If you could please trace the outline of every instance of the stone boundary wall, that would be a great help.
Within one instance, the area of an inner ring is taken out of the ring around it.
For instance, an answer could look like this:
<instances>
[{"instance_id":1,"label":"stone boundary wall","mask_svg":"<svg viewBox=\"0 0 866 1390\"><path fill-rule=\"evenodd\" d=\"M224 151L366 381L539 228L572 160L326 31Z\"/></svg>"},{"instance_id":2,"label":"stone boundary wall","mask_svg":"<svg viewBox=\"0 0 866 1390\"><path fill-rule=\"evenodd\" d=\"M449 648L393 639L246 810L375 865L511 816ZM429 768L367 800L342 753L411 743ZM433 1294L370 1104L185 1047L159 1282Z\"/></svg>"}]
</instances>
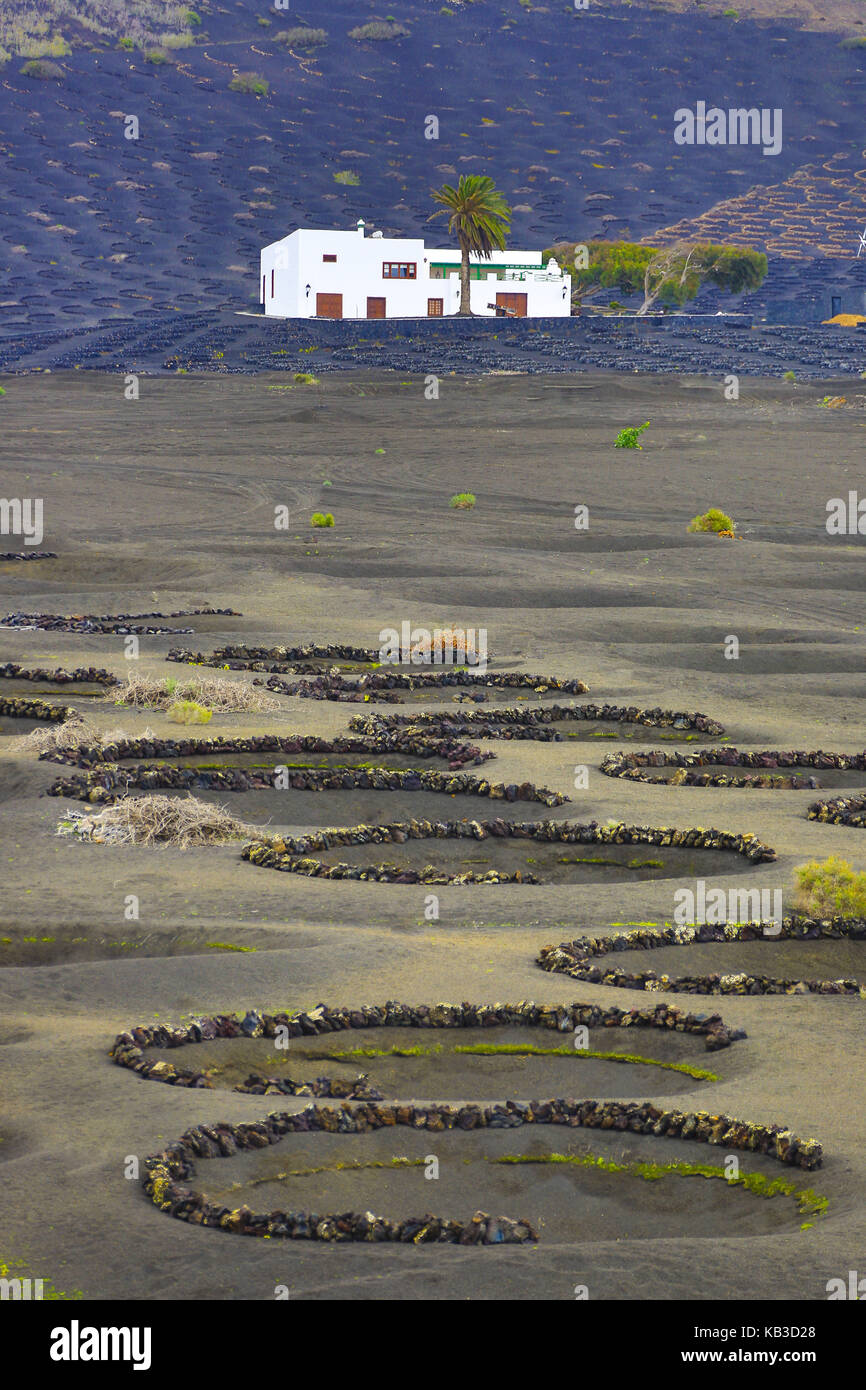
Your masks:
<instances>
[{"instance_id":1,"label":"stone boundary wall","mask_svg":"<svg viewBox=\"0 0 866 1390\"><path fill-rule=\"evenodd\" d=\"M70 670L59 668L52 670L39 667L25 667L13 662L0 665L0 679L15 679L25 681L65 684L74 682L115 686L122 683L119 677L104 668L86 667L77 667Z\"/></svg>"},{"instance_id":2,"label":"stone boundary wall","mask_svg":"<svg viewBox=\"0 0 866 1390\"><path fill-rule=\"evenodd\" d=\"M860 792L850 796L843 796L813 803L808 807L808 819L855 828L866 828L866 793Z\"/></svg>"},{"instance_id":3,"label":"stone boundary wall","mask_svg":"<svg viewBox=\"0 0 866 1390\"><path fill-rule=\"evenodd\" d=\"M207 606L168 613L152 612L137 614L93 615L76 615L66 616L54 614L14 612L0 618L0 626L27 630L64 631L85 634L134 634L141 635L192 634L195 630L189 627L169 627L142 625L138 620L146 618L164 619L191 616L244 616L232 609L218 609Z\"/></svg>"},{"instance_id":4,"label":"stone boundary wall","mask_svg":"<svg viewBox=\"0 0 866 1390\"><path fill-rule=\"evenodd\" d=\"M866 753L846 754L817 751L743 751L727 747L686 752L666 751L637 752L617 751L606 756L599 767L606 776L656 784L768 789L801 789L819 785L814 778L776 775L776 769L796 766L811 767L817 770L866 771ZM738 776L725 772L704 772L700 768L716 764L732 768L744 767L756 770L757 776ZM674 776L653 775L647 769L675 767Z\"/></svg>"},{"instance_id":5,"label":"stone boundary wall","mask_svg":"<svg viewBox=\"0 0 866 1390\"><path fill-rule=\"evenodd\" d=\"M215 649L210 655L194 654L179 648L170 650L166 659L205 665L227 666L231 669L249 669L266 672L289 673L304 669L303 664L315 661L352 661L380 668L382 664L379 649L362 648L339 644L323 644L314 643L298 646L255 647L244 644L229 644ZM474 653L468 652L460 665L475 665ZM309 672L318 673L318 667L309 666ZM378 670L369 674L383 674Z\"/></svg>"},{"instance_id":6,"label":"stone boundary wall","mask_svg":"<svg viewBox=\"0 0 866 1390\"><path fill-rule=\"evenodd\" d=\"M0 562L28 561L35 560L42 560L50 558L57 558L56 552L30 551L27 552L22 552L4 553L0 554Z\"/></svg>"},{"instance_id":7,"label":"stone boundary wall","mask_svg":"<svg viewBox=\"0 0 866 1390\"><path fill-rule=\"evenodd\" d=\"M51 722L63 722L75 716L76 712L71 707L51 705L41 699L29 699L21 697L0 697L0 716L14 718L23 718Z\"/></svg>"},{"instance_id":8,"label":"stone boundary wall","mask_svg":"<svg viewBox=\"0 0 866 1390\"><path fill-rule=\"evenodd\" d=\"M143 1160L142 1186L154 1205L174 1218L194 1224L257 1237L319 1240L484 1245L536 1242L539 1238L528 1222L478 1213L466 1223L430 1215L394 1222L370 1213L319 1214L281 1210L257 1213L244 1205L236 1209L215 1203L185 1184L196 1174L195 1160L224 1157L277 1144L288 1134L316 1132L358 1134L399 1126L438 1134L446 1130L513 1129L529 1124L603 1129L699 1142L734 1150L759 1153L786 1165L812 1171L822 1165L823 1151L817 1140L800 1138L778 1124L760 1125L725 1115L664 1110L648 1103L556 1099L486 1105L428 1105L364 1102L333 1107L311 1105L298 1112L271 1112L263 1121L234 1124L199 1125L186 1131L181 1138Z\"/></svg>"},{"instance_id":9,"label":"stone boundary wall","mask_svg":"<svg viewBox=\"0 0 866 1390\"><path fill-rule=\"evenodd\" d=\"M310 851L325 851L341 846L375 843L404 843L409 839L423 839L509 837L570 844L652 844L657 846L711 849L738 853L753 863L775 860L775 851L761 842L755 835L698 828L679 830L667 827L609 826L552 821L512 822L499 819L491 821L464 820L435 822L425 820L391 824L323 828L300 837L282 836L245 843L241 856L256 866L329 879L365 880L411 884L539 883L535 874L492 870L482 875L471 873L452 875L431 865L422 870L404 869L388 864L361 866L342 863L330 866L308 855Z\"/></svg>"},{"instance_id":10,"label":"stone boundary wall","mask_svg":"<svg viewBox=\"0 0 866 1390\"><path fill-rule=\"evenodd\" d=\"M94 746L49 750L40 755L41 759L89 769L130 759L169 758L236 753L324 754L328 753L370 755L389 753L422 758L437 757L448 761L450 770L458 770L468 763L479 765L495 758L495 754L447 737L440 738L401 731L378 730L372 738L342 735L327 739L316 735L283 735L221 736L216 738L162 739L155 736L125 739Z\"/></svg>"},{"instance_id":11,"label":"stone boundary wall","mask_svg":"<svg viewBox=\"0 0 866 1390\"><path fill-rule=\"evenodd\" d=\"M176 1067L170 1063L149 1061L144 1054L150 1048L174 1048L225 1038L276 1038L278 1029L284 1029L287 1037L319 1037L346 1031L385 1027L430 1030L515 1026L541 1028L566 1034L581 1026L589 1028L656 1028L704 1037L706 1051L718 1051L747 1036L744 1031L729 1028L719 1014L684 1013L672 1005L658 1003L643 1009L604 1008L596 1004L543 1005L528 1000L515 1004L436 1003L415 1006L388 1000L382 1005L368 1005L353 1009L320 1004L313 1009L293 1014L249 1010L241 1019L234 1013L195 1017L189 1024L173 1027L163 1024L138 1025L117 1035L109 1055L115 1064L135 1071L141 1077L184 1087L213 1089L201 1069Z\"/></svg>"},{"instance_id":12,"label":"stone boundary wall","mask_svg":"<svg viewBox=\"0 0 866 1390\"><path fill-rule=\"evenodd\" d=\"M712 736L724 734L723 726L700 712L692 713L611 705L564 705L552 704L533 709L507 708L494 711L426 712L407 714L354 716L350 722L350 728L372 732L377 728L392 728L402 725L411 725L418 729L432 727L442 733L471 733L473 737L532 739L544 741L558 741L563 738L559 732L544 726L567 719L629 723L653 727L669 727L680 730L694 729Z\"/></svg>"},{"instance_id":13,"label":"stone boundary wall","mask_svg":"<svg viewBox=\"0 0 866 1390\"><path fill-rule=\"evenodd\" d=\"M536 962L545 971L561 973L585 982L619 988L697 994L850 995L866 999L866 988L850 978L831 981L785 979L744 974L713 974L670 978L650 970L630 974L612 964L607 966L594 964L595 959L612 953L709 943L730 943L755 940L794 940L839 939L866 941L866 920L841 918L819 919L795 915L784 918L781 923L749 922L637 929L598 937L585 937L542 948Z\"/></svg>"},{"instance_id":14,"label":"stone boundary wall","mask_svg":"<svg viewBox=\"0 0 866 1390\"><path fill-rule=\"evenodd\" d=\"M436 794L475 796L514 801L538 802L549 808L569 803L570 797L527 783L507 786L465 774L438 771L374 767L362 770L305 769L287 772L288 789L311 791L338 790L425 791ZM246 792L252 790L275 790L273 773L235 768L209 770L190 767L144 764L126 770L108 764L76 776L57 779L45 792L48 796L71 797L93 803L112 803L132 788L148 790L167 789L198 791Z\"/></svg>"}]
</instances>

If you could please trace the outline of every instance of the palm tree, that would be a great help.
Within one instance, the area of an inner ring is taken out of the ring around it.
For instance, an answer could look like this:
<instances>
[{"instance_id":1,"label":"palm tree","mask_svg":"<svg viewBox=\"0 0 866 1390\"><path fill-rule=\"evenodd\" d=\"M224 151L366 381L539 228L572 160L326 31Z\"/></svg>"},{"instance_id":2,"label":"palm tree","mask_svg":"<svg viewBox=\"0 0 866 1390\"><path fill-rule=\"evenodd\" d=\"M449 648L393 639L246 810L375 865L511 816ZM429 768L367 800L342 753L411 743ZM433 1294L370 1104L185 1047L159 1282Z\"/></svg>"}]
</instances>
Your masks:
<instances>
[{"instance_id":1,"label":"palm tree","mask_svg":"<svg viewBox=\"0 0 866 1390\"><path fill-rule=\"evenodd\" d=\"M432 192L434 200L442 205L442 209L432 215L431 219L448 214L448 229L456 237L461 249L461 268L460 275L461 295L459 316L471 316L469 267L470 255L487 259L494 250L505 250L506 235L510 229L511 209L490 177L478 175L460 175L457 189L447 184Z\"/></svg>"}]
</instances>

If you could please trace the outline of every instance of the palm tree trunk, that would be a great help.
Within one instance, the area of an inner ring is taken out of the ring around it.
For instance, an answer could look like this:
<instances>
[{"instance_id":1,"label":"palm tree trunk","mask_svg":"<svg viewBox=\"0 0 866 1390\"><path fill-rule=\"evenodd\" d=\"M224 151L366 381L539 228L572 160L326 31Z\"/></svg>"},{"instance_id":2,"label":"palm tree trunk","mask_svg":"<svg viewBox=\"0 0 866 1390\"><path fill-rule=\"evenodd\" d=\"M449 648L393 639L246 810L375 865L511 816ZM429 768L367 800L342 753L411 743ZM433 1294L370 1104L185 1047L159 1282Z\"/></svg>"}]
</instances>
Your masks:
<instances>
[{"instance_id":1,"label":"palm tree trunk","mask_svg":"<svg viewBox=\"0 0 866 1390\"><path fill-rule=\"evenodd\" d=\"M462 248L460 277L461 295L458 316L472 316L470 297L469 247L465 244Z\"/></svg>"}]
</instances>

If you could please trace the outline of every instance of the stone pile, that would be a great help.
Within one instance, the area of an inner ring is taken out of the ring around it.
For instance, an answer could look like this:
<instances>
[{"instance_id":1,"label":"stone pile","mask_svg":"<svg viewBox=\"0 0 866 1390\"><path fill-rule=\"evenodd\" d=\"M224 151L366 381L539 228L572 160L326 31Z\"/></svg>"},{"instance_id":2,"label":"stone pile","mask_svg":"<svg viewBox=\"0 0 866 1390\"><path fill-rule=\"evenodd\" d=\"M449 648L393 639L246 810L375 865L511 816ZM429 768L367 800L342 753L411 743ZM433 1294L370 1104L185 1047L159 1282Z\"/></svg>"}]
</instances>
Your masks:
<instances>
[{"instance_id":1,"label":"stone pile","mask_svg":"<svg viewBox=\"0 0 866 1390\"><path fill-rule=\"evenodd\" d=\"M448 1220L429 1214L395 1223L372 1213L254 1212L245 1205L235 1209L212 1201L186 1184L196 1175L195 1160L225 1157L274 1145L291 1133L360 1134L396 1126L434 1133L450 1130L513 1129L531 1124L601 1129L699 1142L765 1155L783 1164L812 1171L821 1165L823 1153L818 1141L800 1138L780 1125L759 1125L725 1115L660 1109L647 1103L554 1099L486 1105L416 1105L366 1102L331 1107L311 1105L298 1112L272 1112L260 1122L195 1126L161 1151L143 1159L142 1186L155 1206L175 1218L193 1224L259 1237L320 1240L481 1245L536 1242L539 1238L528 1222L478 1213L468 1222Z\"/></svg>"},{"instance_id":2,"label":"stone pile","mask_svg":"<svg viewBox=\"0 0 866 1390\"><path fill-rule=\"evenodd\" d=\"M345 879L410 884L539 883L535 875L528 872L491 870L483 874L451 874L430 864L420 871L386 863L362 866L340 863L330 866L310 856L310 851L327 851L336 847L374 843L404 843L410 839L429 839L509 837L570 844L650 844L662 847L709 849L738 853L753 863L775 860L775 851L752 835L698 828L679 830L666 827L584 824L553 821L512 822L501 819L487 821L465 820L435 822L417 819L402 823L325 828L300 837L278 836L244 844L241 856L256 866L329 879ZM518 794L531 783L515 789Z\"/></svg>"},{"instance_id":3,"label":"stone pile","mask_svg":"<svg viewBox=\"0 0 866 1390\"><path fill-rule=\"evenodd\" d=\"M60 668L52 670L39 667L25 667L13 662L0 665L0 678L57 684L80 683L99 684L105 686L113 686L121 683L120 678L104 668L88 667L77 667L71 670Z\"/></svg>"},{"instance_id":4,"label":"stone pile","mask_svg":"<svg viewBox=\"0 0 866 1390\"><path fill-rule=\"evenodd\" d=\"M233 737L166 739L150 736L114 741L99 746L49 750L41 758L87 769L134 759L218 756L235 753L298 755L336 754L359 755L396 754L424 759L436 757L448 762L452 772L468 764L479 765L494 758L495 754L452 739L415 735L409 732L380 730L374 737L336 736L326 739L315 735L285 735L271 734Z\"/></svg>"},{"instance_id":5,"label":"stone pile","mask_svg":"<svg viewBox=\"0 0 866 1390\"><path fill-rule=\"evenodd\" d=\"M734 748L723 747L686 752L666 751L632 752L617 751L604 758L600 769L606 776L656 784L768 789L799 789L820 787L820 782L813 776L779 775L774 769L808 766L817 770L866 771L866 754L845 754L820 751L740 751ZM710 764L727 768L758 769L757 774L740 776L724 771L701 771ZM654 775L648 769L671 767L676 769L672 776Z\"/></svg>"},{"instance_id":6,"label":"stone pile","mask_svg":"<svg viewBox=\"0 0 866 1390\"><path fill-rule=\"evenodd\" d=\"M694 729L711 736L723 735L724 727L704 714L611 705L552 704L530 709L511 707L493 711L423 712L408 714L355 716L350 723L351 728L372 732L378 728L392 728L406 724L419 731L432 728L439 733L472 733L473 737L551 741L562 741L562 733L547 726L566 720L615 722L686 731Z\"/></svg>"},{"instance_id":7,"label":"stone pile","mask_svg":"<svg viewBox=\"0 0 866 1390\"><path fill-rule=\"evenodd\" d=\"M200 791L240 792L275 789L275 770L228 768L220 769L144 764L127 769L105 764L81 775L58 779L47 790L46 795L72 797L94 803L110 803L132 788L145 790L166 789ZM526 783L518 787L506 786L464 774L428 770L376 768L366 769L309 769L287 770L286 780L290 789L309 791L340 790L423 791L430 793L532 801L551 807L567 803L570 799L560 793Z\"/></svg>"},{"instance_id":8,"label":"stone pile","mask_svg":"<svg viewBox=\"0 0 866 1390\"><path fill-rule=\"evenodd\" d=\"M859 792L851 796L845 796L823 801L818 801L810 805L808 812L809 819L856 828L866 828L866 793Z\"/></svg>"},{"instance_id":9,"label":"stone pile","mask_svg":"<svg viewBox=\"0 0 866 1390\"><path fill-rule=\"evenodd\" d=\"M216 609L209 606L167 613L158 612L134 614L98 615L73 615L67 616L52 614L15 612L0 618L0 626L30 630L65 631L83 634L135 634L140 635L185 634L194 632L194 628L155 626L143 624L139 620L149 618L164 619L191 616L243 616L231 609Z\"/></svg>"},{"instance_id":10,"label":"stone pile","mask_svg":"<svg viewBox=\"0 0 866 1390\"><path fill-rule=\"evenodd\" d=\"M866 941L866 920L835 917L823 920L794 914L774 923L757 921L689 926L644 927L599 937L584 937L542 948L536 962L545 971L561 973L585 982L619 988L707 995L817 994L822 995L845 995L866 998L866 988L855 980L799 980L750 975L746 973L696 975L670 978L650 970L631 974L611 965L595 965L595 960L613 953L710 943L732 943L756 940L768 941L825 939Z\"/></svg>"}]
</instances>

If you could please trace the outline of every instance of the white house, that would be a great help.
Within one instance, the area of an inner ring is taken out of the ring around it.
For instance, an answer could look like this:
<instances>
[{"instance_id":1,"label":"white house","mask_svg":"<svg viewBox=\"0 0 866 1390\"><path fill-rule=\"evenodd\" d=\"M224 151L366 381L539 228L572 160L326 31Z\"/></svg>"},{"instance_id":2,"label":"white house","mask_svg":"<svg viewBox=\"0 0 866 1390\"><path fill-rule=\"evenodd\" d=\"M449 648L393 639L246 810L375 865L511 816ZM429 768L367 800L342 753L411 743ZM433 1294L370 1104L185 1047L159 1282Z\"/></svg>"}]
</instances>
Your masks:
<instances>
[{"instance_id":1,"label":"white house","mask_svg":"<svg viewBox=\"0 0 866 1390\"><path fill-rule=\"evenodd\" d=\"M260 289L265 315L286 318L321 318L346 319L439 317L456 314L460 306L460 250L427 248L422 239L385 238L378 231L367 237L363 220L354 231L300 229L262 249L260 257ZM470 259L471 310L480 316L560 317L571 313L571 277L563 273L554 259L542 266L542 253L507 250L485 259Z\"/></svg>"}]
</instances>

